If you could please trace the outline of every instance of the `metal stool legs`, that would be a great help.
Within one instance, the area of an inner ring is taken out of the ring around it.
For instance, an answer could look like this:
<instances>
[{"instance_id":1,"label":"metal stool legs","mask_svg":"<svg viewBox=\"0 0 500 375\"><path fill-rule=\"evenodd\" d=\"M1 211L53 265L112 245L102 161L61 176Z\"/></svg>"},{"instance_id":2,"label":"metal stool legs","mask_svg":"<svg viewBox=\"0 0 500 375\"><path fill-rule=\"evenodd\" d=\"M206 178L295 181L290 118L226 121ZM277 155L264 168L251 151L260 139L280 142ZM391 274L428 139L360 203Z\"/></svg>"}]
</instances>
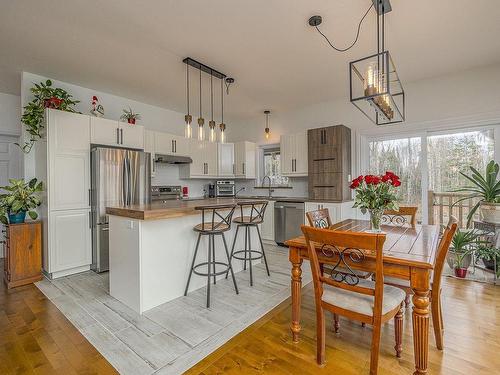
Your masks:
<instances>
[{"instance_id":1,"label":"metal stool legs","mask_svg":"<svg viewBox=\"0 0 500 375\"><path fill-rule=\"evenodd\" d=\"M261 236L260 231L257 224L241 224L237 226L237 227L232 246L230 258L230 264L233 259L244 260L244 270L246 270L246 265L247 261L249 262L250 280L250 286L253 286L253 270L252 261L257 260L263 258L266 269L267 275L270 276L270 273ZM238 233L240 226L245 227L245 242L243 250L235 251L235 246ZM251 243L251 235L250 231L251 227L256 227L261 249L260 251L256 250L252 250ZM226 279L228 276L228 271L226 274ZM244 256L240 256L241 253Z\"/></svg>"},{"instance_id":2,"label":"metal stool legs","mask_svg":"<svg viewBox=\"0 0 500 375\"><path fill-rule=\"evenodd\" d=\"M219 275L228 274L230 271L236 293L239 294L239 292L233 270L231 265L229 253L225 237L223 233L209 233L207 234L199 233L189 275L184 294L185 297L188 292L191 278L193 273L198 275L207 277L207 308L210 308L211 282L213 276L213 284L216 285L216 277ZM203 262L196 265L195 264L196 259L199 247L200 241L202 235L208 235L208 243L207 262ZM215 252L215 236L220 234L222 237L225 251L228 263L216 261ZM197 271L197 268L205 266L208 268L206 273ZM223 266L225 270L217 272L216 269L216 265Z\"/></svg>"}]
</instances>

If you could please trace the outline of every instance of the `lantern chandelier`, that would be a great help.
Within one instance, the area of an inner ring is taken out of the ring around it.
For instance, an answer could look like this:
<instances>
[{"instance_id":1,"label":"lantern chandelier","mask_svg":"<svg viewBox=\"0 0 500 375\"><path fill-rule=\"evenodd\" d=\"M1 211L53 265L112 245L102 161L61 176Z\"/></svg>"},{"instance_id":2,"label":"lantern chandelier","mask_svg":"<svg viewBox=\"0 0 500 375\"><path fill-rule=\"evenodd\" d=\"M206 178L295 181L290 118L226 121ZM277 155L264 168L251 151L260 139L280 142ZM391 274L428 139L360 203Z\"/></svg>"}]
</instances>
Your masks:
<instances>
[{"instance_id":1,"label":"lantern chandelier","mask_svg":"<svg viewBox=\"0 0 500 375\"><path fill-rule=\"evenodd\" d=\"M219 125L220 133L219 138L220 142L225 143L225 135L226 125L224 122L224 90L228 96L229 94L229 88L235 80L216 70L189 57L186 57L183 61L186 65L186 82L187 104L187 113L185 116L185 131L184 133L186 138L192 138L192 116L190 112L190 83L189 77L190 66L198 70L199 70L199 116L197 121L198 125L198 140L205 140L205 133L203 128L205 121L202 115L202 74L203 72L210 75L210 95L211 119L208 124L209 125L208 140L211 142L217 142L216 125L213 117L214 113L213 106L213 78L220 79L221 105L221 122Z\"/></svg>"},{"instance_id":2,"label":"lantern chandelier","mask_svg":"<svg viewBox=\"0 0 500 375\"><path fill-rule=\"evenodd\" d=\"M354 105L374 123L380 125L399 123L405 121L405 93L390 54L385 49L385 14L392 10L390 0L372 0L372 3L358 24L356 38L347 48L337 48L318 27L322 22L321 16L312 16L308 22L310 26L315 27L333 49L339 52L344 52L349 50L357 43L362 23L373 7L377 17L377 53L351 62L349 64L350 98L350 102Z\"/></svg>"}]
</instances>

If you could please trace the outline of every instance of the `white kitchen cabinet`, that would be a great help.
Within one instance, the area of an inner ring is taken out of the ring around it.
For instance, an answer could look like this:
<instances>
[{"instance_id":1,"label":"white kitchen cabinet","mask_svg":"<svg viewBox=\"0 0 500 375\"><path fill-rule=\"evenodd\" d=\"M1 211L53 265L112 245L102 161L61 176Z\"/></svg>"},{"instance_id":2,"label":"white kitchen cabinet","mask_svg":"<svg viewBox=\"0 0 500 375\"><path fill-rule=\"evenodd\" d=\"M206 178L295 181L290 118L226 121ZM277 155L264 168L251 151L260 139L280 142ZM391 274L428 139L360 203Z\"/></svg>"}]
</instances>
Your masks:
<instances>
[{"instance_id":1,"label":"white kitchen cabinet","mask_svg":"<svg viewBox=\"0 0 500 375\"><path fill-rule=\"evenodd\" d=\"M90 139L91 143L101 145L119 146L128 148L143 149L144 147L144 127L140 125L135 125L108 119L94 117L90 116L90 127L91 131Z\"/></svg>"},{"instance_id":2,"label":"white kitchen cabinet","mask_svg":"<svg viewBox=\"0 0 500 375\"><path fill-rule=\"evenodd\" d=\"M144 130L144 151L150 153L151 173L151 177L154 177L156 174L156 163L154 162L155 158L155 142L156 132L148 130Z\"/></svg>"},{"instance_id":3,"label":"white kitchen cabinet","mask_svg":"<svg viewBox=\"0 0 500 375\"><path fill-rule=\"evenodd\" d=\"M190 152L190 146L189 142L195 140L189 140L183 137L167 133L159 132L155 132L155 149L156 153L161 154L168 155L189 156Z\"/></svg>"},{"instance_id":4,"label":"white kitchen cabinet","mask_svg":"<svg viewBox=\"0 0 500 375\"><path fill-rule=\"evenodd\" d=\"M281 169L282 176L308 176L308 147L307 132L301 132L296 134L286 135L282 135L280 138L280 147Z\"/></svg>"},{"instance_id":5,"label":"white kitchen cabinet","mask_svg":"<svg viewBox=\"0 0 500 375\"><path fill-rule=\"evenodd\" d=\"M355 218L355 211L352 207L353 205L353 201L349 201L345 202L340 202L336 203L328 202L305 202L305 213L321 209L328 209L330 216L331 220L333 224L340 221L351 218ZM304 222L308 223L307 216Z\"/></svg>"},{"instance_id":6,"label":"white kitchen cabinet","mask_svg":"<svg viewBox=\"0 0 500 375\"><path fill-rule=\"evenodd\" d=\"M192 159L192 163L181 165L179 172L181 178L210 178L217 177L217 144L205 141L201 141L193 139L189 141L189 155Z\"/></svg>"},{"instance_id":7,"label":"white kitchen cabinet","mask_svg":"<svg viewBox=\"0 0 500 375\"><path fill-rule=\"evenodd\" d=\"M206 167L206 176L211 177L218 177L218 150L217 143L209 142L204 140L203 152L205 156L206 160L205 159Z\"/></svg>"},{"instance_id":8,"label":"white kitchen cabinet","mask_svg":"<svg viewBox=\"0 0 500 375\"><path fill-rule=\"evenodd\" d=\"M234 157L234 143L217 143L218 153L217 151L218 161L218 177L234 177L235 168Z\"/></svg>"},{"instance_id":9,"label":"white kitchen cabinet","mask_svg":"<svg viewBox=\"0 0 500 375\"><path fill-rule=\"evenodd\" d=\"M144 127L140 125L130 124L123 122L119 122L120 138L120 144L122 147L138 149L144 149Z\"/></svg>"},{"instance_id":10,"label":"white kitchen cabinet","mask_svg":"<svg viewBox=\"0 0 500 375\"><path fill-rule=\"evenodd\" d=\"M274 227L274 201L268 201L268 203L264 216L264 221L262 225L261 226L261 235L263 240L268 241L274 242L275 238Z\"/></svg>"},{"instance_id":11,"label":"white kitchen cabinet","mask_svg":"<svg viewBox=\"0 0 500 375\"><path fill-rule=\"evenodd\" d=\"M235 165L235 177L238 178L251 179L255 179L256 175L256 147L255 143L245 141L234 143Z\"/></svg>"}]
</instances>

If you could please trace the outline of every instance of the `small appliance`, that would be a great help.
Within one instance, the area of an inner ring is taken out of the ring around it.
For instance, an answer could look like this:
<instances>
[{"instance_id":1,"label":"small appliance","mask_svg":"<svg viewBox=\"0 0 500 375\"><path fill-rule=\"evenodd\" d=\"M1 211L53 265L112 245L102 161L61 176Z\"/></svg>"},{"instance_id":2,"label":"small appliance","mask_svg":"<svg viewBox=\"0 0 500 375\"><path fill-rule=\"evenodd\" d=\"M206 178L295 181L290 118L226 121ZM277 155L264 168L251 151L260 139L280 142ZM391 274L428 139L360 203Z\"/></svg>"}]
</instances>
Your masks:
<instances>
[{"instance_id":1,"label":"small appliance","mask_svg":"<svg viewBox=\"0 0 500 375\"><path fill-rule=\"evenodd\" d=\"M151 186L151 198L152 202L161 203L165 203L166 201L180 199L182 198L182 190L181 186Z\"/></svg>"},{"instance_id":2,"label":"small appliance","mask_svg":"<svg viewBox=\"0 0 500 375\"><path fill-rule=\"evenodd\" d=\"M216 197L215 184L211 183L212 184L208 184L208 197L210 198L214 198Z\"/></svg>"},{"instance_id":3,"label":"small appliance","mask_svg":"<svg viewBox=\"0 0 500 375\"><path fill-rule=\"evenodd\" d=\"M235 195L235 185L234 181L224 180L218 180L220 181L216 181L216 196L219 197L234 197Z\"/></svg>"}]
</instances>

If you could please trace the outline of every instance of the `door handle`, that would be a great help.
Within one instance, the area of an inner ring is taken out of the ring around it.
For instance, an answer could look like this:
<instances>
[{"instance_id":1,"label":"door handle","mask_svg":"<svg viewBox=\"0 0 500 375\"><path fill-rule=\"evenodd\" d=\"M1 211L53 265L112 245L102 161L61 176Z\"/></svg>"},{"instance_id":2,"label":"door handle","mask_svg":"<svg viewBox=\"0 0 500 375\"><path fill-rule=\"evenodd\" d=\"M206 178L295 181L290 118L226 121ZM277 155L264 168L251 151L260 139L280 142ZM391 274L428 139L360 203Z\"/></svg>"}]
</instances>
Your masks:
<instances>
[{"instance_id":1,"label":"door handle","mask_svg":"<svg viewBox=\"0 0 500 375\"><path fill-rule=\"evenodd\" d=\"M88 196L89 206L93 205L92 204L91 193L91 189L88 189Z\"/></svg>"},{"instance_id":2,"label":"door handle","mask_svg":"<svg viewBox=\"0 0 500 375\"><path fill-rule=\"evenodd\" d=\"M174 152L177 153L177 148L176 145L177 147L176 140L174 140L174 141Z\"/></svg>"},{"instance_id":3,"label":"door handle","mask_svg":"<svg viewBox=\"0 0 500 375\"><path fill-rule=\"evenodd\" d=\"M174 140L171 140L171 152L174 153Z\"/></svg>"},{"instance_id":4,"label":"door handle","mask_svg":"<svg viewBox=\"0 0 500 375\"><path fill-rule=\"evenodd\" d=\"M245 173L245 164L243 161L242 165L242 169L244 175Z\"/></svg>"},{"instance_id":5,"label":"door handle","mask_svg":"<svg viewBox=\"0 0 500 375\"><path fill-rule=\"evenodd\" d=\"M89 211L89 228L92 228L92 213L93 212Z\"/></svg>"},{"instance_id":6,"label":"door handle","mask_svg":"<svg viewBox=\"0 0 500 375\"><path fill-rule=\"evenodd\" d=\"M123 129L120 129L121 139L121 143L123 146Z\"/></svg>"},{"instance_id":7,"label":"door handle","mask_svg":"<svg viewBox=\"0 0 500 375\"><path fill-rule=\"evenodd\" d=\"M119 133L119 128L116 128L116 136L117 138L116 143L119 144L120 144Z\"/></svg>"},{"instance_id":8,"label":"door handle","mask_svg":"<svg viewBox=\"0 0 500 375\"><path fill-rule=\"evenodd\" d=\"M233 176L235 173L235 165L233 162L232 166Z\"/></svg>"}]
</instances>

